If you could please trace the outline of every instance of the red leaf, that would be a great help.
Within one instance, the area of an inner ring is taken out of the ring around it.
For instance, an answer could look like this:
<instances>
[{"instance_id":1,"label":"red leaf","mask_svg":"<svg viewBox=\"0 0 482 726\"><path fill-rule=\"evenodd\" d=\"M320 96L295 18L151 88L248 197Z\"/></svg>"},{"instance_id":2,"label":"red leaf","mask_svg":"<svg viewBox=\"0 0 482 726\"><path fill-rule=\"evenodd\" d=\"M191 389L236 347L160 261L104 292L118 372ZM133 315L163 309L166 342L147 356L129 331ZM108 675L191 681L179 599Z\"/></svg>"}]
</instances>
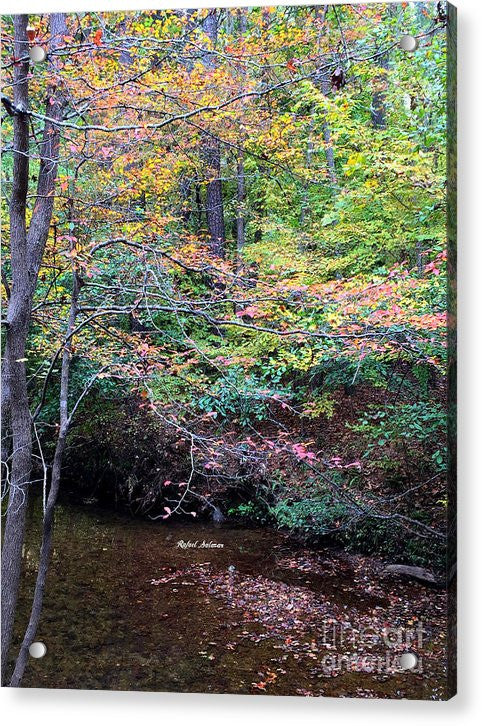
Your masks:
<instances>
[{"instance_id":1,"label":"red leaf","mask_svg":"<svg viewBox=\"0 0 482 726\"><path fill-rule=\"evenodd\" d=\"M254 318L258 312L258 308L255 306L249 306L242 310L240 310L235 314L239 317L241 317L245 316L250 318Z\"/></svg>"}]
</instances>

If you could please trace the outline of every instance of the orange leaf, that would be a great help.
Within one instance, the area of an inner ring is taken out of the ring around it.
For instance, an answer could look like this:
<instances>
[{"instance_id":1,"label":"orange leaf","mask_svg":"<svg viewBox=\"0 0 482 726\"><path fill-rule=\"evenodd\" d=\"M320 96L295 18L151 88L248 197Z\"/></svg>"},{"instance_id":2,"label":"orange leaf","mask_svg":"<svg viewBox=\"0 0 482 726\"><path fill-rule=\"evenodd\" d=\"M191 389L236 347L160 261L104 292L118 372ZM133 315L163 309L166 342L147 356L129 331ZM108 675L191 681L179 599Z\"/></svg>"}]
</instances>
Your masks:
<instances>
[{"instance_id":1,"label":"orange leaf","mask_svg":"<svg viewBox=\"0 0 482 726\"><path fill-rule=\"evenodd\" d=\"M95 33L93 39L94 44L98 46L100 46L102 43L102 37L103 33L102 29L98 29Z\"/></svg>"}]
</instances>

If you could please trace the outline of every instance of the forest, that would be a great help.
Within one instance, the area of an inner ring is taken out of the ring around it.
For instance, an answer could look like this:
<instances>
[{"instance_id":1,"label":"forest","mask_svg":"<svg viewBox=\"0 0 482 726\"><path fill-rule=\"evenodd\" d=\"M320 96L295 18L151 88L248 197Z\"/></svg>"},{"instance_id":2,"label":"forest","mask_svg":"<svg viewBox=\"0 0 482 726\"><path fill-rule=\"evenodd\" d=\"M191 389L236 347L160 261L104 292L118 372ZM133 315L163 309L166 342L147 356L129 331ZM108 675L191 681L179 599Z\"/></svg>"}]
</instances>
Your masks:
<instances>
[{"instance_id":1,"label":"forest","mask_svg":"<svg viewBox=\"0 0 482 726\"><path fill-rule=\"evenodd\" d=\"M447 551L448 469L454 466L447 444L447 382L451 364L447 314L454 292L446 283L454 255L447 243L447 155L447 11L444 3L396 3L59 14L2 17L2 449L4 533L2 563L2 672L12 686L20 684L41 618L58 501L105 508L164 527L218 525L280 533L314 552L321 547L423 569L438 580L445 577ZM20 634L15 629L30 501L39 502L38 551L28 616ZM407 53L398 45L403 32L417 38L418 49ZM31 62L28 49L40 45L47 51L46 61Z\"/></svg>"}]
</instances>

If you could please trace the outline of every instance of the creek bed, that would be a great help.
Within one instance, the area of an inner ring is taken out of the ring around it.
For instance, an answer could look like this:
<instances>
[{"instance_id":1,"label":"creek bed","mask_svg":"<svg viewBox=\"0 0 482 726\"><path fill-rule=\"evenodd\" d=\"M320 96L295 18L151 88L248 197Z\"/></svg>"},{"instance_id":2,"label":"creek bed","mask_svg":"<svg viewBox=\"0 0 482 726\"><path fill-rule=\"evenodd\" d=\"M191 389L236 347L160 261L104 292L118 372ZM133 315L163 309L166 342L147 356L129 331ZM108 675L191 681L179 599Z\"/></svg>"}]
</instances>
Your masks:
<instances>
[{"instance_id":1,"label":"creek bed","mask_svg":"<svg viewBox=\"0 0 482 726\"><path fill-rule=\"evenodd\" d=\"M269 530L222 527L171 520L154 522L131 518L97 508L62 503L57 508L52 562L47 583L44 607L37 639L47 643L48 654L40 660L30 659L23 682L24 687L76 688L252 694L435 699L445 698L446 660L446 594L417 584L380 580L375 560L334 550L299 548L283 534ZM30 509L17 639L26 620L38 558L39 505L36 501ZM414 671L401 673L398 658L406 649L417 653L420 663Z\"/></svg>"}]
</instances>

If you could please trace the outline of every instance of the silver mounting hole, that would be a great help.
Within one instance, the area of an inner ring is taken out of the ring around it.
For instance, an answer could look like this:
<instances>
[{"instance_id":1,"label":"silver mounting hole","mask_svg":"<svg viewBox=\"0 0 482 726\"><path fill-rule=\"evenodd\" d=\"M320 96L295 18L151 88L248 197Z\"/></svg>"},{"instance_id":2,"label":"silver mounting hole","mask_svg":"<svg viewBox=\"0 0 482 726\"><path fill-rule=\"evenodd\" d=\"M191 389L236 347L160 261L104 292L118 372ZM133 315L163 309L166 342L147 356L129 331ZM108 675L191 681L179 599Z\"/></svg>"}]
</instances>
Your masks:
<instances>
[{"instance_id":1,"label":"silver mounting hole","mask_svg":"<svg viewBox=\"0 0 482 726\"><path fill-rule=\"evenodd\" d=\"M399 47L404 51L409 52L413 52L417 49L418 45L418 39L411 35L406 34L401 36L399 43Z\"/></svg>"},{"instance_id":2,"label":"silver mounting hole","mask_svg":"<svg viewBox=\"0 0 482 726\"><path fill-rule=\"evenodd\" d=\"M36 658L40 658L44 657L47 651L46 645L42 642L36 641L30 645L29 649L29 653L31 657Z\"/></svg>"},{"instance_id":3,"label":"silver mounting hole","mask_svg":"<svg viewBox=\"0 0 482 726\"><path fill-rule=\"evenodd\" d=\"M406 652L401 655L400 660L400 668L403 670L413 670L418 664L418 658L416 654L412 652Z\"/></svg>"},{"instance_id":4,"label":"silver mounting hole","mask_svg":"<svg viewBox=\"0 0 482 726\"><path fill-rule=\"evenodd\" d=\"M44 48L40 46L34 46L29 49L29 54L30 58L33 63L39 63L44 61L46 57L46 52Z\"/></svg>"}]
</instances>

